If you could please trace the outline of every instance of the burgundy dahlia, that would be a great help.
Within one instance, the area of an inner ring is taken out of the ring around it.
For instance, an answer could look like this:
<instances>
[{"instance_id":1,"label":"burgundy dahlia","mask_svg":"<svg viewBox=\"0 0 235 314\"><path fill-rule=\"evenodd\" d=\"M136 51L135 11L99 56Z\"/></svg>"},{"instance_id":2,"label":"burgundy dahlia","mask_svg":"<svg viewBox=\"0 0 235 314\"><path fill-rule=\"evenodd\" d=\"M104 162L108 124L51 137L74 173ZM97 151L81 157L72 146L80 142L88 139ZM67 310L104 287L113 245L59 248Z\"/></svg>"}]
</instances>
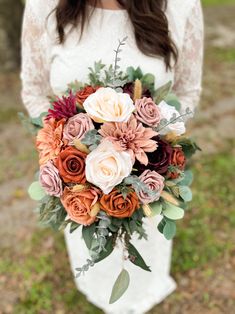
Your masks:
<instances>
[{"instance_id":1,"label":"burgundy dahlia","mask_svg":"<svg viewBox=\"0 0 235 314\"><path fill-rule=\"evenodd\" d=\"M149 162L146 167L138 162L137 161L133 168L137 168L139 170L138 173L142 173L143 172L147 169L149 169L158 173L162 175L164 175L167 173L169 165L171 164L173 149L171 145L167 142L163 140L158 136L156 136L151 139L156 141L158 145L157 150L151 153L147 153L147 155Z\"/></svg>"},{"instance_id":2,"label":"burgundy dahlia","mask_svg":"<svg viewBox=\"0 0 235 314\"><path fill-rule=\"evenodd\" d=\"M55 118L53 119L59 120L65 118L67 119L77 114L76 103L76 96L74 96L71 90L68 96L62 96L62 98L57 97L57 101L54 101L52 105L53 105L53 109L49 109L48 112L46 119Z\"/></svg>"},{"instance_id":3,"label":"burgundy dahlia","mask_svg":"<svg viewBox=\"0 0 235 314\"><path fill-rule=\"evenodd\" d=\"M128 83L127 83L122 87L123 91L123 93L125 93L129 94L132 99L134 95L134 82L130 82ZM142 97L147 97L147 98L151 97L151 93L149 89L145 88L143 88L142 95Z\"/></svg>"}]
</instances>

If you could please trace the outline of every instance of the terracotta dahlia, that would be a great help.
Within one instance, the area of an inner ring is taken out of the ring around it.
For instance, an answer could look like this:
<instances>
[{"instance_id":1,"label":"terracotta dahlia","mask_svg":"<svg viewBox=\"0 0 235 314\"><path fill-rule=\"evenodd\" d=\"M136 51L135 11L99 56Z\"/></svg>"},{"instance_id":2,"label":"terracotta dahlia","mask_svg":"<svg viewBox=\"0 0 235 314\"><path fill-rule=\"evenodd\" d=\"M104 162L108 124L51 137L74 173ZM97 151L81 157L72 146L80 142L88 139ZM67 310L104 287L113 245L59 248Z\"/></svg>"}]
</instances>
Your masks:
<instances>
[{"instance_id":1,"label":"terracotta dahlia","mask_svg":"<svg viewBox=\"0 0 235 314\"><path fill-rule=\"evenodd\" d=\"M99 131L101 135L112 142L117 150L122 151L126 151L130 153L133 160L137 159L141 164L148 165L148 158L146 152L154 152L157 148L157 141L150 139L158 134L151 128L146 128L139 122L137 120L133 115L128 122L118 123L104 123Z\"/></svg>"},{"instance_id":2,"label":"terracotta dahlia","mask_svg":"<svg viewBox=\"0 0 235 314\"><path fill-rule=\"evenodd\" d=\"M44 127L40 130L39 131L36 140L36 146L39 153L39 161L40 165L41 165L45 164L48 160L56 158L59 154L67 142L65 143L62 138L63 136L63 129L65 121L65 119L63 119L57 122L54 118L49 120L44 120Z\"/></svg>"},{"instance_id":3,"label":"terracotta dahlia","mask_svg":"<svg viewBox=\"0 0 235 314\"><path fill-rule=\"evenodd\" d=\"M53 109L49 109L48 112L46 119L55 118L53 119L59 120L65 118L69 118L77 114L76 103L76 96L74 96L71 90L68 96L62 96L62 98L57 98L57 101L53 102Z\"/></svg>"}]
</instances>

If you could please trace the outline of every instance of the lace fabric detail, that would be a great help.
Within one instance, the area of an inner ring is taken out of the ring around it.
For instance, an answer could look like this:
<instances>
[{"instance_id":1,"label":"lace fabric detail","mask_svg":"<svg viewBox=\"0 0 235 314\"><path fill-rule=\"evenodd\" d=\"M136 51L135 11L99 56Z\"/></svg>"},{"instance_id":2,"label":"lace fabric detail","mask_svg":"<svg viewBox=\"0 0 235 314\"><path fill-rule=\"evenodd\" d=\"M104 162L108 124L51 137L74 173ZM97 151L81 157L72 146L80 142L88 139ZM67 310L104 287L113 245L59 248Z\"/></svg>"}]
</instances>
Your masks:
<instances>
[{"instance_id":1,"label":"lace fabric detail","mask_svg":"<svg viewBox=\"0 0 235 314\"><path fill-rule=\"evenodd\" d=\"M179 59L176 65L175 70L175 80L173 88L174 91L179 98L182 104L181 113L185 113L186 109L189 108L193 113L199 101L201 92L202 69L203 57L203 42L204 38L203 17L201 5L200 1L196 0L195 4L192 9L186 21L185 25L185 29L182 48L179 52Z\"/></svg>"}]
</instances>

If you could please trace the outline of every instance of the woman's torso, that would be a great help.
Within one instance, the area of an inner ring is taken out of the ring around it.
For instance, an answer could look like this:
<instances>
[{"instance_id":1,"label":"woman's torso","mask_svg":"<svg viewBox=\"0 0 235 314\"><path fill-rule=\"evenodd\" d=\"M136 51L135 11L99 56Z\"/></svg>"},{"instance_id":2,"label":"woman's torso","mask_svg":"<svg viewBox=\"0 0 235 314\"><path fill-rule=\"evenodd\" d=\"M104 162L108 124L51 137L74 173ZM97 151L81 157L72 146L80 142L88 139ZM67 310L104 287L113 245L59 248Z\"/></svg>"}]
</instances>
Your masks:
<instances>
[{"instance_id":1,"label":"woman's torso","mask_svg":"<svg viewBox=\"0 0 235 314\"><path fill-rule=\"evenodd\" d=\"M55 94L62 93L66 90L68 84L76 80L86 83L88 80L89 67L93 67L95 61L101 60L103 63L108 65L113 64L115 55L114 51L117 47L120 40L127 36L126 44L122 48L119 65L123 71L129 66L140 67L144 73L152 73L155 77L155 86L158 87L169 81L174 81L174 68L171 72L166 70L163 58L146 56L138 49L135 41L133 29L126 10L105 10L96 7L89 23L85 29L81 40L79 41L80 31L78 27L69 33L69 26L67 29L68 34L65 44L61 45L57 43L55 33L55 21L53 13L48 20L47 27L49 36L47 36L48 44L48 53L50 61L50 82L52 90ZM183 41L183 30L185 22L182 15L186 15L186 7L182 9L181 20L179 15L179 10L176 10L176 5L179 0L169 0L166 14L169 22L169 26L173 39L180 51Z\"/></svg>"}]
</instances>

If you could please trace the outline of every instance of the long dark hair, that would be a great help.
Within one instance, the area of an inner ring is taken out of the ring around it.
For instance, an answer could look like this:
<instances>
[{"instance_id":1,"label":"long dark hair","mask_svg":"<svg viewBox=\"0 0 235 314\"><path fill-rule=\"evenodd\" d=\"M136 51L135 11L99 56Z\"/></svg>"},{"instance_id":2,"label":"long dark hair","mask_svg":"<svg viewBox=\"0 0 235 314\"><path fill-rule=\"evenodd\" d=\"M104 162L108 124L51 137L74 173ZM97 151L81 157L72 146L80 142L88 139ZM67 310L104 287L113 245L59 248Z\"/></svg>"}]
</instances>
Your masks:
<instances>
[{"instance_id":1,"label":"long dark hair","mask_svg":"<svg viewBox=\"0 0 235 314\"><path fill-rule=\"evenodd\" d=\"M168 21L164 12L167 5L167 0L117 0L121 8L126 10L133 25L136 42L138 47L145 55L152 56L159 56L164 58L167 69L171 68L172 63L171 62L172 58L176 63L178 54L177 49L169 34ZM68 24L72 24L75 28L81 22L81 36L83 32L85 24L89 18L88 9L88 5L95 7L99 0L60 0L55 10L58 36L60 44L64 43L65 39L65 28Z\"/></svg>"}]
</instances>

